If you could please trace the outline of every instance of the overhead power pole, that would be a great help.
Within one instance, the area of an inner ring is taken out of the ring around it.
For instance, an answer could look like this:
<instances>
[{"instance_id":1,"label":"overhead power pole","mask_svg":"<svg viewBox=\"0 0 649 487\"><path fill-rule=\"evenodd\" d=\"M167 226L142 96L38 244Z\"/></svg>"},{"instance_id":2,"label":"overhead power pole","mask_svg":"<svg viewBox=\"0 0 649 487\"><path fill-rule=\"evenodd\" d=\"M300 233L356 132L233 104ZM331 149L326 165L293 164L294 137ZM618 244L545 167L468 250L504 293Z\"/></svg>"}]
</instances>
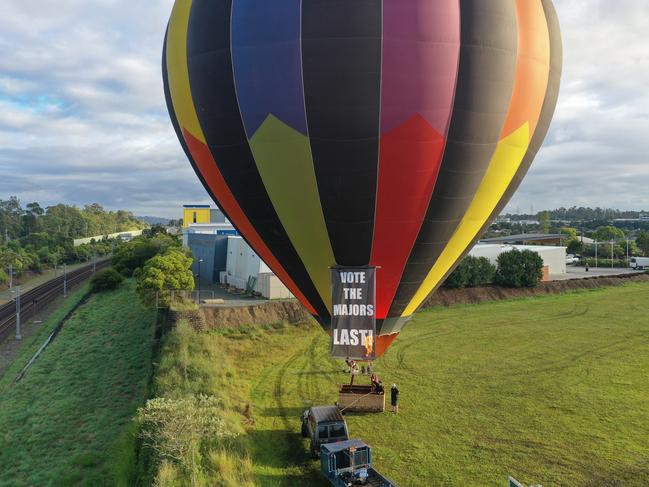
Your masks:
<instances>
[{"instance_id":1,"label":"overhead power pole","mask_svg":"<svg viewBox=\"0 0 649 487\"><path fill-rule=\"evenodd\" d=\"M16 290L16 333L15 337L17 341L22 339L21 330L21 318L20 313L21 309L20 298L21 298L20 293L20 286L18 286Z\"/></svg>"}]
</instances>

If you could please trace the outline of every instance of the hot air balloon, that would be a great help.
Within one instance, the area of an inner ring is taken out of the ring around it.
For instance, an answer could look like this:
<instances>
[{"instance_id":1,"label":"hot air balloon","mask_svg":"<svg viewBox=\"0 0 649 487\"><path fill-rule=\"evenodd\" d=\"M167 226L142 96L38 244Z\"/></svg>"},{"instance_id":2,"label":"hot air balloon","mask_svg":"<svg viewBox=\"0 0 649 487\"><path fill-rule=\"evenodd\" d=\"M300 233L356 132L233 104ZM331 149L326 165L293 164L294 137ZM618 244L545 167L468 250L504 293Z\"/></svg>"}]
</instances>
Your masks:
<instances>
[{"instance_id":1,"label":"hot air balloon","mask_svg":"<svg viewBox=\"0 0 649 487\"><path fill-rule=\"evenodd\" d=\"M250 245L327 331L331 322L331 266L376 266L377 355L383 354L413 314L461 260L515 192L546 136L558 97L562 63L562 48L558 18L550 0L176 0L167 29L163 55L163 72L166 101L178 138L203 185Z\"/></svg>"}]
</instances>

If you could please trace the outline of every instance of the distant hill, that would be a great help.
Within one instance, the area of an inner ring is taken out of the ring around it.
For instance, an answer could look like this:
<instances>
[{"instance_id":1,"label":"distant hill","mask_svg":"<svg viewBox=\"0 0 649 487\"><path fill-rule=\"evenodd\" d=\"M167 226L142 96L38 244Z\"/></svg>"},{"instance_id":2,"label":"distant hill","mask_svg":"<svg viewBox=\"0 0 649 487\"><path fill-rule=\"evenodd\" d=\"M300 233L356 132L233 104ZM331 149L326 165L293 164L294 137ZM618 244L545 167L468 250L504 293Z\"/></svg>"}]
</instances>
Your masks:
<instances>
[{"instance_id":1,"label":"distant hill","mask_svg":"<svg viewBox=\"0 0 649 487\"><path fill-rule=\"evenodd\" d=\"M137 216L136 218L147 223L147 224L152 225L158 224L167 225L171 219L171 218L158 217L154 216Z\"/></svg>"}]
</instances>

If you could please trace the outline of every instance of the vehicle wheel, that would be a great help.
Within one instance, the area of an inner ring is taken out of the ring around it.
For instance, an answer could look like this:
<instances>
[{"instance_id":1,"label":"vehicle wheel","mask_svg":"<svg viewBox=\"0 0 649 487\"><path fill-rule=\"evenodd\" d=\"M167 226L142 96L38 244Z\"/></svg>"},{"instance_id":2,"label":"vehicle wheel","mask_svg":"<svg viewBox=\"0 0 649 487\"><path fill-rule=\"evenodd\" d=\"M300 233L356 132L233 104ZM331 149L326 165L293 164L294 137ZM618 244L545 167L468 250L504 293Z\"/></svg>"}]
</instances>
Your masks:
<instances>
[{"instance_id":1,"label":"vehicle wheel","mask_svg":"<svg viewBox=\"0 0 649 487\"><path fill-rule=\"evenodd\" d=\"M306 437L305 438L309 436L309 432L307 426L304 422L302 422L301 431L302 437Z\"/></svg>"}]
</instances>

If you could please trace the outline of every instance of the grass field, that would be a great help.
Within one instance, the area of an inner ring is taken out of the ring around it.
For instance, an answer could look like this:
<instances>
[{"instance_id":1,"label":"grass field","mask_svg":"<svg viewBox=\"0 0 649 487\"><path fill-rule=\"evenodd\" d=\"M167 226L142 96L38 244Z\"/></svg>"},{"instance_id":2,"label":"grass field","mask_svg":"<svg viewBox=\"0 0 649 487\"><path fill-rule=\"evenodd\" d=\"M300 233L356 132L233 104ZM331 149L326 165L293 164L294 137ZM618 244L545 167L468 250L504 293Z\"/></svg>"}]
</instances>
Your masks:
<instances>
[{"instance_id":1,"label":"grass field","mask_svg":"<svg viewBox=\"0 0 649 487\"><path fill-rule=\"evenodd\" d=\"M351 434L373 445L377 467L401 486L503 486L509 474L522 481L547 486L649 486L649 284L631 284L626 286L547 297L432 310L418 314L375 367L386 385L396 381L401 392L400 414L347 415ZM307 442L299 436L299 413L308 405L334 403L337 384L348 379L339 363L328 358L329 338L313 324L215 333L209 336L225 353L223 360L235 371L227 384L220 385L244 413L250 429L250 448L257 484L264 486L326 485L317 474L318 464L308 458Z\"/></svg>"},{"instance_id":2,"label":"grass field","mask_svg":"<svg viewBox=\"0 0 649 487\"><path fill-rule=\"evenodd\" d=\"M59 335L18 384L12 384L15 374L34 351L25 350L19 359L0 379L0 486L85 485L89 486L114 485L119 468L129 468L120 464L120 441L127 437L126 430L137 407L142 404L147 393L147 381L150 374L154 319L154 312L142 309L134 295L132 282L125 282L120 290L94 296L68 319ZM49 328L46 322L41 335Z\"/></svg>"}]
</instances>

